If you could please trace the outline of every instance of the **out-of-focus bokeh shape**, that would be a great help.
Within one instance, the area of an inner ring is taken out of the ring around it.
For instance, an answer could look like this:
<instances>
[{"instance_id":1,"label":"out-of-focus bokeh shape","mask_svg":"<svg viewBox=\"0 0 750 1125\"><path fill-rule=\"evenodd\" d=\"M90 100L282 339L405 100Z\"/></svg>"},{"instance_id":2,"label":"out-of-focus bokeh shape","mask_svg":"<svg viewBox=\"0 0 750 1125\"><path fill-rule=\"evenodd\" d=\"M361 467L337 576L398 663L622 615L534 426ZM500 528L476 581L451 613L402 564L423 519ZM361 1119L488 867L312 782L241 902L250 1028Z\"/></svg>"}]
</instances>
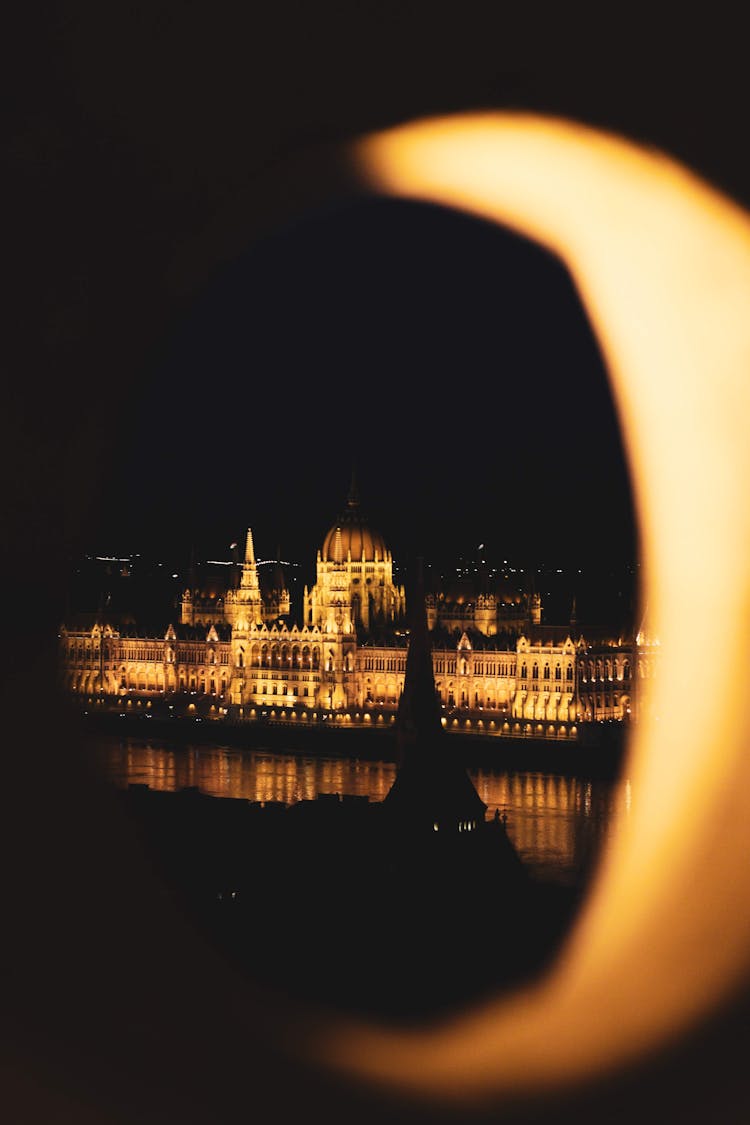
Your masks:
<instances>
[{"instance_id":1,"label":"out-of-focus bokeh shape","mask_svg":"<svg viewBox=\"0 0 750 1125\"><path fill-rule=\"evenodd\" d=\"M750 317L750 217L687 169L664 155L569 121L491 113L421 121L366 138L355 150L365 180L381 192L450 205L510 226L559 254L574 279L604 352L634 481L650 632L660 638L661 664L628 754L634 806L596 880L591 896L554 971L536 986L425 1032L406 1033L355 1026L341 1027L318 1043L318 1055L346 1072L424 1094L473 1098L556 1088L622 1067L681 1035L725 1001L750 970L750 870L742 857L749 855L750 719L742 680L750 652Z\"/></svg>"}]
</instances>

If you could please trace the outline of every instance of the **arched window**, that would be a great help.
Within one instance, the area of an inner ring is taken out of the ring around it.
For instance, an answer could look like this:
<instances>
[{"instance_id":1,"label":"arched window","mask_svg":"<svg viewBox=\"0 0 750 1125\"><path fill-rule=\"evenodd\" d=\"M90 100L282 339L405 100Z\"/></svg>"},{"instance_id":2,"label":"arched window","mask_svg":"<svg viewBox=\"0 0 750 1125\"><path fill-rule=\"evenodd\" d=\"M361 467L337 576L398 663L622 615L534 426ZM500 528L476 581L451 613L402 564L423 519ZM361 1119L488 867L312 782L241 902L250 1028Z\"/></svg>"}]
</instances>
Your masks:
<instances>
[{"instance_id":1,"label":"arched window","mask_svg":"<svg viewBox=\"0 0 750 1125\"><path fill-rule=\"evenodd\" d=\"M238 653L238 667L244 667L244 650L241 646Z\"/></svg>"},{"instance_id":2,"label":"arched window","mask_svg":"<svg viewBox=\"0 0 750 1125\"><path fill-rule=\"evenodd\" d=\"M569 664L566 669L566 681L573 681L573 668L572 664Z\"/></svg>"},{"instance_id":3,"label":"arched window","mask_svg":"<svg viewBox=\"0 0 750 1125\"><path fill-rule=\"evenodd\" d=\"M555 680L560 681L562 677L561 667L558 663L555 667Z\"/></svg>"},{"instance_id":4,"label":"arched window","mask_svg":"<svg viewBox=\"0 0 750 1125\"><path fill-rule=\"evenodd\" d=\"M532 680L538 680L539 676L539 667L537 662L534 662L532 669Z\"/></svg>"},{"instance_id":5,"label":"arched window","mask_svg":"<svg viewBox=\"0 0 750 1125\"><path fill-rule=\"evenodd\" d=\"M628 660L625 660L623 666L623 680L630 680L631 674L630 664Z\"/></svg>"},{"instance_id":6,"label":"arched window","mask_svg":"<svg viewBox=\"0 0 750 1125\"><path fill-rule=\"evenodd\" d=\"M524 680L527 679L527 666L525 662L521 666L520 678Z\"/></svg>"},{"instance_id":7,"label":"arched window","mask_svg":"<svg viewBox=\"0 0 750 1125\"><path fill-rule=\"evenodd\" d=\"M550 667L546 663L543 672L543 676L544 680L550 680Z\"/></svg>"}]
</instances>

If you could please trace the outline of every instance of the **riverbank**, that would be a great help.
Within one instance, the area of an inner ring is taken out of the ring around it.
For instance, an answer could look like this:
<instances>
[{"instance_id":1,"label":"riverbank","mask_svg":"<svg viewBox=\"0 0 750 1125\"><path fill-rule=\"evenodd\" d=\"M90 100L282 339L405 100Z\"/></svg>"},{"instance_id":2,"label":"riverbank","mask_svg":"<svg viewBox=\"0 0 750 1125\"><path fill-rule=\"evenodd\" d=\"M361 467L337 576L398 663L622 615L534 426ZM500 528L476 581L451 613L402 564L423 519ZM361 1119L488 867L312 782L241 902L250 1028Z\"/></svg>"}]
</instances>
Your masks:
<instances>
[{"instance_id":1,"label":"riverbank","mask_svg":"<svg viewBox=\"0 0 750 1125\"><path fill-rule=\"evenodd\" d=\"M398 756L394 730L345 726L333 723L308 726L262 721L232 723L227 721L194 719L181 717L165 718L143 714L121 714L108 711L87 712L81 716L85 732L93 734L113 734L178 745L215 745L237 750L264 750L295 755L350 758L374 761L397 762ZM602 724L577 741L564 742L527 737L467 735L452 732L446 735L464 765L508 771L540 771L564 776L614 778L620 775L626 733L621 726Z\"/></svg>"}]
</instances>

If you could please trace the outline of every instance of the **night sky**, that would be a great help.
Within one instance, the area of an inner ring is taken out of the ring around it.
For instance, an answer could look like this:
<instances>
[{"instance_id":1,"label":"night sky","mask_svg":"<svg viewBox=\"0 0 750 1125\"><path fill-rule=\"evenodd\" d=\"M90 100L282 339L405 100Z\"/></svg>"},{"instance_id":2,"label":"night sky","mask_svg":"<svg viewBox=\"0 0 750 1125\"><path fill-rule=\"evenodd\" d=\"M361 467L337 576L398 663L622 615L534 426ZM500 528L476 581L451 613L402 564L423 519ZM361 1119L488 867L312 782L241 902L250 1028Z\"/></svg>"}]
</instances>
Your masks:
<instances>
[{"instance_id":1,"label":"night sky","mask_svg":"<svg viewBox=\"0 0 750 1125\"><path fill-rule=\"evenodd\" d=\"M165 334L144 376L145 393L123 401L127 433L121 456L110 461L102 481L103 496L118 499L100 504L88 548L95 552L147 552L178 559L194 548L199 557L228 557L228 545L252 525L258 553L310 562L345 501L354 465L365 510L400 561L416 551L438 561L473 555L481 542L488 560L553 563L625 562L635 556L632 507L620 436L598 348L567 271L549 253L510 232L442 208L414 203L361 198L339 200L255 241L207 284L182 321Z\"/></svg>"}]
</instances>

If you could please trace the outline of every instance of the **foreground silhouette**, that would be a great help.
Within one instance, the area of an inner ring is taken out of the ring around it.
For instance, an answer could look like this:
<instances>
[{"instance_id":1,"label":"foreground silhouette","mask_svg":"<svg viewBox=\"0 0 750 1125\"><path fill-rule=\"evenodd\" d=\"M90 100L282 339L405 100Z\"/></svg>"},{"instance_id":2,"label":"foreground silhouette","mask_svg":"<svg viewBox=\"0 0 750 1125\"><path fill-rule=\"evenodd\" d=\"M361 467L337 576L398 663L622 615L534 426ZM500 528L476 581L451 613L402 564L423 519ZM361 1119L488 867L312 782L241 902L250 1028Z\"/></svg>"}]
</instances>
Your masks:
<instances>
[{"instance_id":1,"label":"foreground silhouette","mask_svg":"<svg viewBox=\"0 0 750 1125\"><path fill-rule=\"evenodd\" d=\"M532 881L518 857L499 814L487 819L485 807L441 724L421 588L418 579L403 692L396 727L400 768L384 802L326 793L291 806L209 797L192 788L173 795L133 784L119 795L136 821L168 887L207 936L250 975L290 995L301 996L320 1005L397 1021L421 1021L466 1003L483 993L516 984L541 969L557 947L576 906L574 891Z\"/></svg>"}]
</instances>

